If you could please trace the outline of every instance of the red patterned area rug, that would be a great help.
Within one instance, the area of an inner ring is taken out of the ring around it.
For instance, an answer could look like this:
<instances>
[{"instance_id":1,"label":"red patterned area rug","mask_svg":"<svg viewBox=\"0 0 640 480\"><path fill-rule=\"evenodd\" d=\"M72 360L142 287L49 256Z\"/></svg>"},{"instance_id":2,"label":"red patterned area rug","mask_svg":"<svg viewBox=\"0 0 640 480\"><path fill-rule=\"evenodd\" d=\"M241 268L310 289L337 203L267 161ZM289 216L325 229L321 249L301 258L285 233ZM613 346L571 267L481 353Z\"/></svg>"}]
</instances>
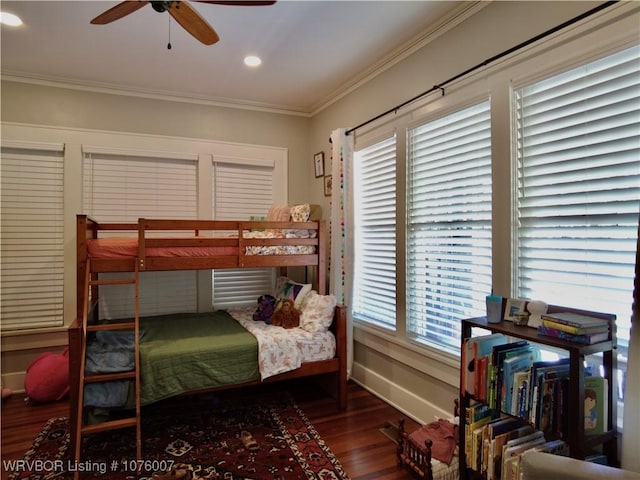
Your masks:
<instances>
[{"instance_id":1,"label":"red patterned area rug","mask_svg":"<svg viewBox=\"0 0 640 480\"><path fill-rule=\"evenodd\" d=\"M86 436L83 441L82 462L75 463L69 460L69 424L66 418L49 419L22 461L3 467L11 472L9 480L28 479L48 480L69 478L78 470L82 479L122 480L127 479L212 479L283 480L304 479L349 480L343 468L289 394L272 392L260 392L251 395L231 391L173 399L142 408L143 458L138 462L135 457L135 429L109 431ZM136 472L140 465L143 471Z\"/></svg>"}]
</instances>

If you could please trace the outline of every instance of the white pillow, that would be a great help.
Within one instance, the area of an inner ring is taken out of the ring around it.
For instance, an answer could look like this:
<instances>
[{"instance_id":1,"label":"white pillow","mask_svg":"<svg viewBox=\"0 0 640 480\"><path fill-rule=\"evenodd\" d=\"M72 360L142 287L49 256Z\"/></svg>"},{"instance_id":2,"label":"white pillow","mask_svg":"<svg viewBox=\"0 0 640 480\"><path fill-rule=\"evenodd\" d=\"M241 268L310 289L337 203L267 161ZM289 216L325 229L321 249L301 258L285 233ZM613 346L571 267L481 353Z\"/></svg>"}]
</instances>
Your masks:
<instances>
[{"instance_id":1,"label":"white pillow","mask_svg":"<svg viewBox=\"0 0 640 480\"><path fill-rule=\"evenodd\" d=\"M335 309L337 302L335 295L319 295L314 289L306 295L302 304L299 327L311 333L324 332L329 328L333 320Z\"/></svg>"}]
</instances>

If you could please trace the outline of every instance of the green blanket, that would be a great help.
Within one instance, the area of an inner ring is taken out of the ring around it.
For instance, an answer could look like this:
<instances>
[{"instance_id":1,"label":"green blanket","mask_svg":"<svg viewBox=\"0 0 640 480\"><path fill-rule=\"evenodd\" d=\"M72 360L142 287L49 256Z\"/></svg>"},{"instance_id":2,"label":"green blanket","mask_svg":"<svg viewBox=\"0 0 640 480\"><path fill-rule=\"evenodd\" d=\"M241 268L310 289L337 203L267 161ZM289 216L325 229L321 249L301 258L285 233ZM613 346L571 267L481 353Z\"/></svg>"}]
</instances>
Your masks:
<instances>
[{"instance_id":1,"label":"green blanket","mask_svg":"<svg viewBox=\"0 0 640 480\"><path fill-rule=\"evenodd\" d=\"M147 404L185 392L224 385L241 383L259 379L258 352L257 340L225 311L215 311L202 313L176 314L141 318L141 329L145 332L140 343L141 365L141 404Z\"/></svg>"}]
</instances>

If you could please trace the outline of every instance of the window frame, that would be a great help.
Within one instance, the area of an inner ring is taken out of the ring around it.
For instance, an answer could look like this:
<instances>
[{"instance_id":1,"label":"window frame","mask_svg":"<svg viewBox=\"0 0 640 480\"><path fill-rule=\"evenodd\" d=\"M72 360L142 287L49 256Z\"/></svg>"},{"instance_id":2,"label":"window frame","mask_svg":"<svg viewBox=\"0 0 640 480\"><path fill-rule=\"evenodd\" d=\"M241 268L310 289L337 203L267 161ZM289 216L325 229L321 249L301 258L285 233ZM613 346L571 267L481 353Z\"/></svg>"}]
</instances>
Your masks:
<instances>
[{"instance_id":1,"label":"window frame","mask_svg":"<svg viewBox=\"0 0 640 480\"><path fill-rule=\"evenodd\" d=\"M492 110L490 97L483 95L479 95L460 101L454 100L445 108L438 110L411 123L406 130L407 146L405 157L407 166L412 162L410 140L411 132L426 125L443 121L463 112L467 112L472 109L477 108L487 103L488 107L487 112L489 116L489 150L492 151L491 121ZM449 354L459 354L460 334L460 329L458 329L458 338L450 345L428 336L422 336L411 330L411 325L414 320L406 318L405 330L407 336L417 343L424 344ZM405 225L406 245L406 252L404 260L407 271L405 282L406 309L408 317L410 311L409 304L409 297L411 293L409 289L410 282L409 278L410 272L409 263L410 247L409 243L411 236L408 230L411 226L409 218L409 205L411 190L410 184L411 175L408 170L405 175L405 179L407 186L405 205L407 221ZM479 304L484 305L484 296L491 291L491 282L488 283L486 292L481 292L482 302L477 301L475 306L469 309L469 316L480 316L484 313ZM492 153L489 154L489 168L491 173ZM492 193L490 203L492 209L493 197ZM454 320L444 320L450 324Z\"/></svg>"},{"instance_id":2,"label":"window frame","mask_svg":"<svg viewBox=\"0 0 640 480\"><path fill-rule=\"evenodd\" d=\"M384 143L389 142L393 143L395 154L392 161L395 172L393 183L396 199L394 205L397 213L398 205L397 195L398 189L397 171L398 161L398 139L395 131L383 129L375 135L366 137L362 140L358 141L357 149L354 147L354 163L358 161L359 152ZM355 270L358 264L358 253L359 249L353 249L356 257L353 262L354 276L352 283L353 287L351 313L354 319L378 329L394 331L397 329L397 324L391 324L390 317L397 319L398 294L396 290L394 301L393 310L390 316L383 321L378 314L378 319L371 317L367 318L358 311L355 310L358 293L356 286L358 281L355 277ZM356 242L358 238L358 234L357 227L359 223L355 206L353 206L354 214L354 224L353 241ZM354 181L354 199L358 194L358 187ZM397 233L398 227L396 218L395 228L396 232L394 238L397 246ZM353 168L354 175L360 169L355 164ZM396 247L396 266L397 266L398 254ZM395 272L397 279L397 267ZM366 299L362 303L366 305Z\"/></svg>"},{"instance_id":3,"label":"window frame","mask_svg":"<svg viewBox=\"0 0 640 480\"><path fill-rule=\"evenodd\" d=\"M379 135L382 130L395 129L398 133L398 158L404 158L406 148L404 131L416 122L450 108L452 103L462 104L472 98L487 95L491 97L493 183L496 187L493 196L493 230L492 249L501 257L493 262L493 282L496 292L507 296L512 295L512 244L511 221L513 214L511 206L513 166L510 131L511 119L511 88L519 82L540 78L558 71L599 58L629 46L639 44L637 39L628 29L612 28L595 19L595 28L589 23L571 31L562 32L553 39L528 48L526 52L517 52L480 72L473 73L447 86L445 95L436 92L406 106L392 118L381 118L358 129L355 141L358 150L363 138ZM449 367L459 368L460 352L447 353L432 346L415 341L404 334L405 318L404 287L398 283L399 299L395 334L388 332L354 318L354 340L375 352L390 356L392 360L409 366L453 386L458 384L458 377ZM398 207L398 258L404 258L406 245L404 239L405 211ZM402 179L406 178L404 162L398 161L398 201L407 194ZM431 361L424 362L425 358L439 361L440 369L431 368ZM398 272L402 271L404 265L398 264ZM394 344L396 348L389 350L388 344Z\"/></svg>"},{"instance_id":4,"label":"window frame","mask_svg":"<svg viewBox=\"0 0 640 480\"><path fill-rule=\"evenodd\" d=\"M3 186L2 191L3 228L0 233L2 240L3 260L2 275L9 273L9 277L2 288L2 330L28 331L61 327L64 323L64 242L65 238L64 211L64 184L65 180L64 145L59 143L46 143L3 141L2 148L6 153L2 169ZM32 197L27 208L23 208L25 195ZM37 165L47 164L46 170L33 171ZM21 224L12 223L17 213L20 217ZM40 207L35 209L31 206L36 198ZM31 172L27 177L21 172L23 168ZM11 178L25 179L12 183ZM30 283L32 288L23 288ZM57 217L57 223L50 222Z\"/></svg>"}]
</instances>

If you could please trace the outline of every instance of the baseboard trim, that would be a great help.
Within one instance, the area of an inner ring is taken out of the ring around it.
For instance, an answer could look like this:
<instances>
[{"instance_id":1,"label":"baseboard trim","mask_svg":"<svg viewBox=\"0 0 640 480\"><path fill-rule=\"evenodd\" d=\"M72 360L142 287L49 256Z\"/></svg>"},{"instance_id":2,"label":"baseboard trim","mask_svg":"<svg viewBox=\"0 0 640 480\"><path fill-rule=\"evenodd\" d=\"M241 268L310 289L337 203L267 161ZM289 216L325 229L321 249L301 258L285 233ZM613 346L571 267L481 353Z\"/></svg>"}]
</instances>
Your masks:
<instances>
[{"instance_id":1,"label":"baseboard trim","mask_svg":"<svg viewBox=\"0 0 640 480\"><path fill-rule=\"evenodd\" d=\"M380 398L413 420L421 424L429 423L437 418L449 418L453 415L451 410L447 411L442 409L430 402L427 399L407 390L388 379L367 368L361 364L354 362L352 372L351 379L356 383L374 395ZM398 419L387 419L395 423Z\"/></svg>"}]
</instances>

